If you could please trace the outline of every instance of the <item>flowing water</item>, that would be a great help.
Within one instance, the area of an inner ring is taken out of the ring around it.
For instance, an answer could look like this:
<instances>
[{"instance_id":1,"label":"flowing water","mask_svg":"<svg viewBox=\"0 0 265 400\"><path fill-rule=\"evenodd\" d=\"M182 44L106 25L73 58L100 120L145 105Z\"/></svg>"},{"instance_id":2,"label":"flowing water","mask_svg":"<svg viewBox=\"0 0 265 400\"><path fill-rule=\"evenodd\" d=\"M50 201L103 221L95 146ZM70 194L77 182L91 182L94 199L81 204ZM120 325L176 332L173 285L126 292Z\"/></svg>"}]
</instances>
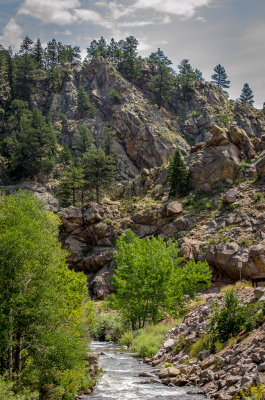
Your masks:
<instances>
[{"instance_id":1,"label":"flowing water","mask_svg":"<svg viewBox=\"0 0 265 400\"><path fill-rule=\"evenodd\" d=\"M168 387L161 384L157 384L153 383L149 384L143 382L151 379L147 377L138 377L139 373L144 371L148 372L152 372L152 367L148 365L140 363L138 358L127 352L122 352L117 345L109 343L92 342L91 347L92 351L103 352L105 355L100 355L99 362L100 366L104 372L93 393L92 396L87 396L85 400L97 399L98 400L109 400L113 399L118 400L143 399L162 400L204 400L203 396L195 394L191 395L187 393L193 389L190 387Z\"/></svg>"}]
</instances>

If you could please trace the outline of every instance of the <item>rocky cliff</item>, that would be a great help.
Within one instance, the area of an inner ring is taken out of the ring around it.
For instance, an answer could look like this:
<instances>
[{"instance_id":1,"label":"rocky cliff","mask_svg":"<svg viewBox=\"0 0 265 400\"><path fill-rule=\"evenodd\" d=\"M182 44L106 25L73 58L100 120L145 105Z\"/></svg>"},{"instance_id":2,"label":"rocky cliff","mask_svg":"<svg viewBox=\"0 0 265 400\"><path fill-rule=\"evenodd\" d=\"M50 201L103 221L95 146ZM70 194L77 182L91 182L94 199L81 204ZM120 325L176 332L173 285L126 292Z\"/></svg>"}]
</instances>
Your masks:
<instances>
[{"instance_id":1,"label":"rocky cliff","mask_svg":"<svg viewBox=\"0 0 265 400\"><path fill-rule=\"evenodd\" d=\"M48 181L45 188L31 182L25 182L20 186L35 193L49 204L50 208L60 215L62 222L60 237L63 244L70 252L69 263L71 268L84 271L88 276L92 295L101 299L113 290L109 279L114 269L112 255L117 238L129 227L141 238L151 235L162 235L165 239L172 238L178 240L183 255L188 258L206 259L214 270L214 279L234 280L238 278L238 262L243 261L243 276L249 278L252 274L265 271L265 237L263 212L265 208L262 180L265 174L265 120L264 113L247 104L229 100L222 90L207 82L195 82L188 99L183 99L181 86L175 88L172 93L171 100L164 110L151 102L146 82L129 82L119 74L112 63L103 59L96 59L89 63L72 65L65 71L61 86L55 93L47 78L39 76L30 98L30 108L37 106L52 116L61 144L67 144L71 147L75 140L74 133L78 125L85 124L89 127L98 145L104 138L104 126L107 121L113 130L120 175L123 180L116 184L109 199L105 199L102 204L90 203L81 208L70 207L62 210L54 197L56 193L56 181ZM176 145L182 148L190 173L190 194L183 199L169 199L169 189L167 179L167 162ZM97 110L93 117L80 118L78 111L78 87L84 87ZM118 103L110 94L113 90L121 96ZM16 187L12 186L5 189L11 193Z\"/></svg>"},{"instance_id":2,"label":"rocky cliff","mask_svg":"<svg viewBox=\"0 0 265 400\"><path fill-rule=\"evenodd\" d=\"M255 110L252 106L229 100L222 90L210 83L199 81L195 82L187 100L183 99L181 87L177 87L173 90L169 104L164 108L159 109L151 100L149 95L143 90L146 85L141 81L136 85L129 82L121 76L112 63L101 58L93 60L87 64L68 65L63 77L61 87L56 91L52 88L48 78L39 76L35 83L35 87L30 96L30 108L38 107L46 113L50 113L57 129L61 144L66 144L71 147L75 139L74 133L78 125L85 124L89 126L97 144L101 143L104 137L104 126L107 121L113 130L120 173L123 179L131 179L138 175L143 168L151 168L159 166L167 162L175 147L180 146L184 153L188 153L191 144L204 141L210 138L209 128L215 123L222 125L227 125L235 124L244 129L249 137L261 137L265 130L265 117L262 111ZM80 118L78 111L78 89L80 85L84 87L97 111L94 117ZM113 90L117 92L121 99L119 104L110 95ZM63 121L59 118L63 113L65 117Z\"/></svg>"},{"instance_id":3,"label":"rocky cliff","mask_svg":"<svg viewBox=\"0 0 265 400\"><path fill-rule=\"evenodd\" d=\"M241 391L245 391L260 384L264 384L265 358L264 344L265 340L265 323L250 333L243 331L235 338L226 344L221 350L211 354L209 350L202 350L197 357L193 357L189 350L193 344L203 335L207 335L207 327L212 310L213 303L221 303L224 293L204 295L204 302L184 317L183 322L168 332L164 345L152 360L145 360L154 366L156 372L164 384L174 386L185 386L194 385L200 388L200 392L210 398L215 398L221 400L230 400ZM254 304L261 308L265 301L264 288L253 289L249 287L244 287L237 291L237 295L245 305Z\"/></svg>"}]
</instances>

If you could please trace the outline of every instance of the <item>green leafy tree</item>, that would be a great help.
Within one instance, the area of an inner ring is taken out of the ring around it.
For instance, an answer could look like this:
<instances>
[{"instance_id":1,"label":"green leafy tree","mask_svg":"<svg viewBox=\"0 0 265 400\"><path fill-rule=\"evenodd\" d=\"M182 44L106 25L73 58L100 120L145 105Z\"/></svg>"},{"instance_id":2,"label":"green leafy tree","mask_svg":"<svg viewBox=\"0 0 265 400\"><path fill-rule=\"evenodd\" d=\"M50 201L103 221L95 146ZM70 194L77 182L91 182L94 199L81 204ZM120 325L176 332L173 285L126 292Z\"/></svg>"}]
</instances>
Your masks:
<instances>
[{"instance_id":1,"label":"green leafy tree","mask_svg":"<svg viewBox=\"0 0 265 400\"><path fill-rule=\"evenodd\" d=\"M253 97L254 98L253 92L248 83L245 83L242 89L242 91L239 100L242 102L246 102L253 106L254 103Z\"/></svg>"},{"instance_id":2,"label":"green leafy tree","mask_svg":"<svg viewBox=\"0 0 265 400\"><path fill-rule=\"evenodd\" d=\"M126 230L124 236L119 238L116 244L116 251L114 254L114 259L117 265L112 281L117 293L111 295L108 299L109 305L113 308L119 310L125 320L131 323L132 329L143 328L147 322L157 323L166 312L172 315L179 315L183 311L184 303L184 295L189 295L192 299L197 291L210 285L211 275L207 262L199 262L197 263L193 260L189 261L184 267L179 266L183 259L178 257L179 251L177 247L177 243L170 241L166 242L160 237L156 238L154 237L142 239L138 238L131 230Z\"/></svg>"},{"instance_id":3,"label":"green leafy tree","mask_svg":"<svg viewBox=\"0 0 265 400\"><path fill-rule=\"evenodd\" d=\"M236 335L242 330L247 319L246 309L245 309L244 305L240 305L239 300L234 290L233 289L226 292L223 301L222 305L218 304L215 304L213 313L210 320L209 330L215 341L217 340L223 342Z\"/></svg>"},{"instance_id":4,"label":"green leafy tree","mask_svg":"<svg viewBox=\"0 0 265 400\"><path fill-rule=\"evenodd\" d=\"M1 334L0 351L0 370L17 384L16 391L25 386L38 392L41 398L72 399L76 397L77 391L88 384L86 352L87 343L84 339L93 320L92 304L88 299L85 275L69 270L65 261L66 252L62 250L58 237L59 218L45 210L45 205L31 194L20 191L12 196L2 196L0 200L0 330ZM40 398L36 394L29 397Z\"/></svg>"},{"instance_id":5,"label":"green leafy tree","mask_svg":"<svg viewBox=\"0 0 265 400\"><path fill-rule=\"evenodd\" d=\"M168 177L170 184L170 195L183 194L185 194L187 190L188 184L189 171L186 165L181 152L180 148L177 147L175 151L174 156L170 158Z\"/></svg>"},{"instance_id":6,"label":"green leafy tree","mask_svg":"<svg viewBox=\"0 0 265 400\"><path fill-rule=\"evenodd\" d=\"M159 48L156 53L152 53L149 57L148 61L156 67L156 75L152 77L151 82L148 84L154 94L155 100L159 106L159 108L170 100L170 93L173 88L174 80L172 74L172 69L173 68L169 67L172 63L165 55L161 49Z\"/></svg>"},{"instance_id":7,"label":"green leafy tree","mask_svg":"<svg viewBox=\"0 0 265 400\"><path fill-rule=\"evenodd\" d=\"M84 118L86 116L94 116L96 112L96 107L90 102L89 97L84 87L82 86L80 86L78 90L78 110L81 117L82 118Z\"/></svg>"},{"instance_id":8,"label":"green leafy tree","mask_svg":"<svg viewBox=\"0 0 265 400\"><path fill-rule=\"evenodd\" d=\"M224 89L230 87L230 80L228 80L228 77L225 71L224 67L219 64L214 68L215 75L214 73L211 77L212 79L212 83L213 83L220 88ZM228 92L226 91L225 92L228 96Z\"/></svg>"},{"instance_id":9,"label":"green leafy tree","mask_svg":"<svg viewBox=\"0 0 265 400\"><path fill-rule=\"evenodd\" d=\"M102 148L91 148L88 152L84 154L82 161L83 168L84 174L85 185L89 188L95 189L96 193L96 199L99 204L100 202L100 193L102 188L107 189L112 183L117 174L116 167L115 159L110 155L106 155Z\"/></svg>"}]
</instances>

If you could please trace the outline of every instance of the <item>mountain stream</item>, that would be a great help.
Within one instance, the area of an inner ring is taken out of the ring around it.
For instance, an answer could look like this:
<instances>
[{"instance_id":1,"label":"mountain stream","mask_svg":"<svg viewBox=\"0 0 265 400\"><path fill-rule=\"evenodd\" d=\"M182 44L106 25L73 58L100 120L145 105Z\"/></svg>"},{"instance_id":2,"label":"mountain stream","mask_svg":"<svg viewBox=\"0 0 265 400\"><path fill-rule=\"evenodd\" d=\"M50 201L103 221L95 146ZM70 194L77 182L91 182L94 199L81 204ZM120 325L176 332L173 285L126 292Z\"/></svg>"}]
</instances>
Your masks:
<instances>
[{"instance_id":1,"label":"mountain stream","mask_svg":"<svg viewBox=\"0 0 265 400\"><path fill-rule=\"evenodd\" d=\"M124 352L116 345L112 343L100 342L92 342L91 346L91 350L100 353L99 361L99 365L104 372L102 376L94 390L93 394L84 398L85 400L89 400L93 399L98 400L129 400L133 399L137 400L141 399L164 400L203 400L205 397L197 394L187 394L192 391L192 387L170 387L155 383L143 383L150 380L150 377L138 377L139 373L145 372L152 373L152 367L146 364L140 363L138 358L128 352Z\"/></svg>"}]
</instances>

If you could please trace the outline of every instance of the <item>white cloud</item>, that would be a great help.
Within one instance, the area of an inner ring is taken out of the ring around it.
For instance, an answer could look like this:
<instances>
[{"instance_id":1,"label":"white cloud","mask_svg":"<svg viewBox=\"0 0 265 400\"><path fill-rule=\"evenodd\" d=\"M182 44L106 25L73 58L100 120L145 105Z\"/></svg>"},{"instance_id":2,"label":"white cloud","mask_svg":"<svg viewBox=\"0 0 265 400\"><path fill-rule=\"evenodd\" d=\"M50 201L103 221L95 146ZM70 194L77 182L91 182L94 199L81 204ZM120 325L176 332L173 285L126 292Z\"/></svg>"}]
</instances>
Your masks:
<instances>
[{"instance_id":1,"label":"white cloud","mask_svg":"<svg viewBox=\"0 0 265 400\"><path fill-rule=\"evenodd\" d=\"M78 21L78 17L74 11L81 6L79 0L25 0L19 9L17 14L22 14L34 17L40 20L45 24L54 23L61 26L74 23Z\"/></svg>"},{"instance_id":2,"label":"white cloud","mask_svg":"<svg viewBox=\"0 0 265 400\"><path fill-rule=\"evenodd\" d=\"M147 50L148 52L152 47L151 45L147 43L142 40L143 41L140 41L138 46L138 50L141 55L145 55L147 54Z\"/></svg>"},{"instance_id":3,"label":"white cloud","mask_svg":"<svg viewBox=\"0 0 265 400\"><path fill-rule=\"evenodd\" d=\"M204 18L200 16L199 15L196 19L196 21L198 21L202 23L204 23L208 21Z\"/></svg>"},{"instance_id":4,"label":"white cloud","mask_svg":"<svg viewBox=\"0 0 265 400\"><path fill-rule=\"evenodd\" d=\"M23 32L22 28L17 24L14 18L11 18L3 30L3 34L0 37L0 43L5 47L11 46L14 51L18 51L20 46L20 44L23 40L21 36Z\"/></svg>"},{"instance_id":5,"label":"white cloud","mask_svg":"<svg viewBox=\"0 0 265 400\"><path fill-rule=\"evenodd\" d=\"M68 36L72 35L72 32L70 30L66 30L61 32L59 31L55 31L54 34L57 35L63 35Z\"/></svg>"},{"instance_id":6,"label":"white cloud","mask_svg":"<svg viewBox=\"0 0 265 400\"><path fill-rule=\"evenodd\" d=\"M171 14L175 15L182 16L189 18L193 16L196 11L196 9L205 6L209 5L213 0L137 0L133 7L136 9L147 9L149 8L161 13Z\"/></svg>"},{"instance_id":7,"label":"white cloud","mask_svg":"<svg viewBox=\"0 0 265 400\"><path fill-rule=\"evenodd\" d=\"M76 9L74 12L76 16L80 22L92 22L96 24L98 23L98 24L102 23L102 18L100 14L92 10L84 9Z\"/></svg>"}]
</instances>

